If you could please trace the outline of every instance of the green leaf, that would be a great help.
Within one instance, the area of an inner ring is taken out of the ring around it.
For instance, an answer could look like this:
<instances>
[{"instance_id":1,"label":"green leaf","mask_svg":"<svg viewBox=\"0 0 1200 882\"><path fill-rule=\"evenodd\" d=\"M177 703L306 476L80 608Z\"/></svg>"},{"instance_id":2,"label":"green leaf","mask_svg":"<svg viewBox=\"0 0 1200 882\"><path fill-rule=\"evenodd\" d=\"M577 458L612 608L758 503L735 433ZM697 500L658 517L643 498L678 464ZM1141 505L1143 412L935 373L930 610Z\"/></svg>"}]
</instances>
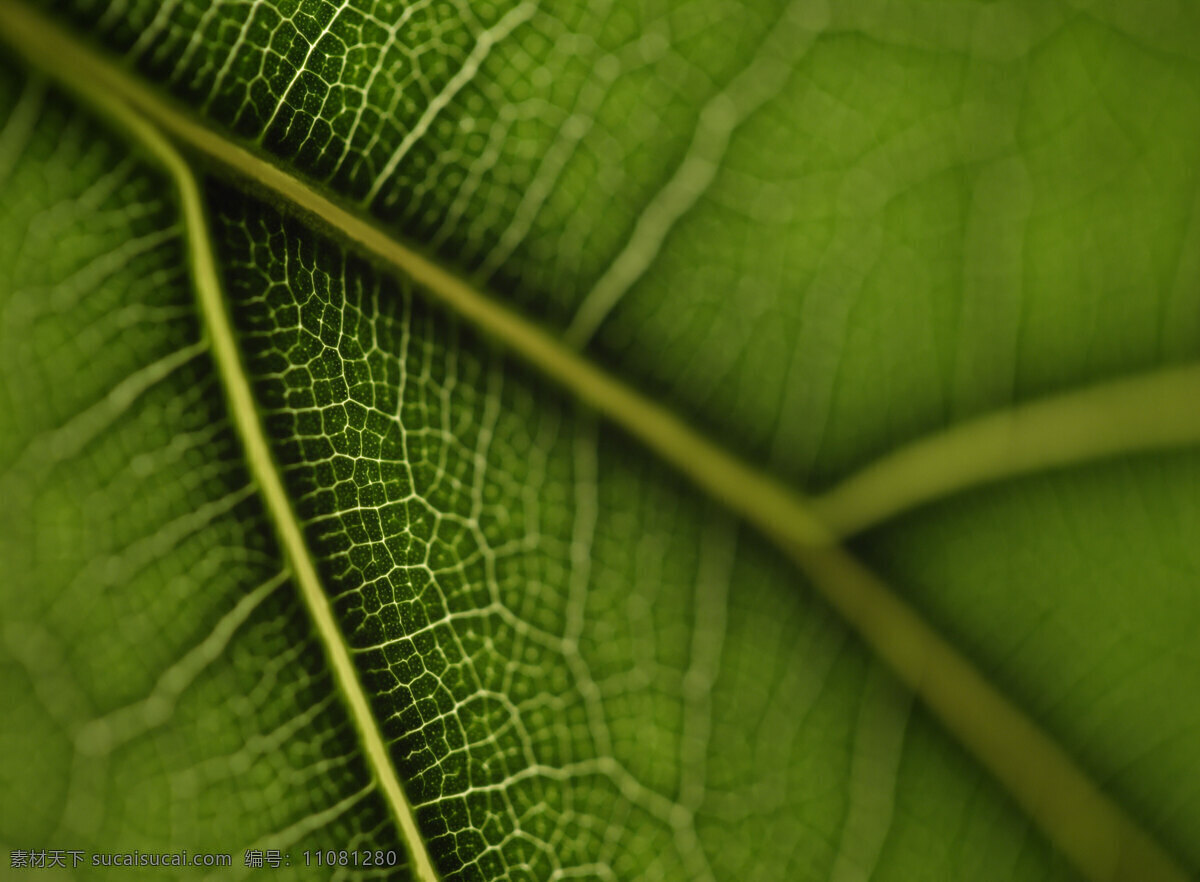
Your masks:
<instances>
[{"instance_id":1,"label":"green leaf","mask_svg":"<svg viewBox=\"0 0 1200 882\"><path fill-rule=\"evenodd\" d=\"M244 851L278 849L293 878L536 879L1184 879L1200 868L1196 733L1198 518L1200 243L1196 232L1197 10L1172 5L989 3L534 4L54 3L52 19L3 0L0 30L14 54L0 76L0 376L4 679L1 839L8 850L229 852L230 868L157 869L159 878L252 876ZM328 849L395 856L395 866L334 871L312 858ZM85 866L71 877L123 878L122 871Z\"/></svg>"}]
</instances>

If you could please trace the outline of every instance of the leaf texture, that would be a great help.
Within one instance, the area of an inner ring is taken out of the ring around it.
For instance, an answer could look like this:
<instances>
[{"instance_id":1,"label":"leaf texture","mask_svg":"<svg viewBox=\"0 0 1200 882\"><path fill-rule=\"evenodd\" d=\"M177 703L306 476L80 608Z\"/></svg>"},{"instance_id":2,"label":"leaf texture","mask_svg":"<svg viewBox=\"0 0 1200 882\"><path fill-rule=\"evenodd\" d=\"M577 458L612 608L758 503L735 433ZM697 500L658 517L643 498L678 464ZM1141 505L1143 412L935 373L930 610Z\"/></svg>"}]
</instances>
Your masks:
<instances>
[{"instance_id":1,"label":"leaf texture","mask_svg":"<svg viewBox=\"0 0 1200 882\"><path fill-rule=\"evenodd\" d=\"M3 685L22 725L1 727L13 792L45 791L44 809L0 811L0 837L10 850L56 838L98 850L200 848L233 852L236 878L246 847L286 849L294 878L330 878L299 855L322 848L395 851L397 867L333 871L334 878L411 878L411 855L379 779L395 774L437 874L444 879L1072 879L1076 871L835 617L778 550L553 384L444 311L418 284L366 258L333 230L217 170L202 185L221 291L269 449L391 764L372 766L246 463L184 251L188 218L138 139L25 72L6 67L3 79L3 372L3 559L16 575L4 592ZM1080 12L1031 4L704 4L564 6L282 2L180 3L55 4L56 11L218 133L261 153L534 317L788 486L832 487L873 456L983 410L1195 358L1200 345L1200 246L1194 227L1195 64L1186 8L1161 6L1131 22L1117 3ZM850 550L895 584L1193 872L1200 791L1191 777L1199 668L1189 637L1199 614L1196 453L1184 449L1065 468L968 491L870 529Z\"/></svg>"}]
</instances>

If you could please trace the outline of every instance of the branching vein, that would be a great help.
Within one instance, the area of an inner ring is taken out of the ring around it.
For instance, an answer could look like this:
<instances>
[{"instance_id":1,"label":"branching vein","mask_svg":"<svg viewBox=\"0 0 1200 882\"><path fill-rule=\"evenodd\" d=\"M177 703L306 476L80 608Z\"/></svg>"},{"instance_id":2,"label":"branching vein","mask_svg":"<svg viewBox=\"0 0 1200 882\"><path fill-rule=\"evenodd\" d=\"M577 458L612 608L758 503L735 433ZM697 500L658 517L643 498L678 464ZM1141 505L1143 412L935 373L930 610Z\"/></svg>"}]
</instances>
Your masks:
<instances>
[{"instance_id":1,"label":"branching vein","mask_svg":"<svg viewBox=\"0 0 1200 882\"><path fill-rule=\"evenodd\" d=\"M1160 847L1076 765L1072 758L881 580L841 548L822 516L835 507L827 498L818 506L697 433L670 411L615 379L530 321L287 172L240 147L168 103L153 90L23 5L0 0L0 33L20 53L115 118L172 172L180 191L197 290L217 362L249 460L361 736L362 742L423 881L436 877L272 459L226 313L205 226L199 189L187 164L158 131L335 229L351 244L405 276L618 425L785 549L835 608L998 780L1088 878L1102 882L1181 881L1188 877ZM1040 458L1030 452L1058 417L1050 406L1028 408L1018 422L1022 440L1003 467L970 465L970 455L981 456L1008 431L1001 423L966 429L960 439L937 442L963 456L957 477L930 497L985 478L1033 468L1119 449L1131 436L1117 428L1084 444L1066 445ZM1193 407L1198 378L1193 370L1163 383L1160 408ZM1082 399L1082 413L1104 412L1114 401L1135 409L1135 386L1119 394ZM1158 422L1160 439L1196 433L1196 417ZM925 474L910 464L883 474L904 488L903 475ZM927 451L909 455L920 464L932 455ZM910 489L892 494L892 510ZM888 511L856 518L861 525Z\"/></svg>"}]
</instances>

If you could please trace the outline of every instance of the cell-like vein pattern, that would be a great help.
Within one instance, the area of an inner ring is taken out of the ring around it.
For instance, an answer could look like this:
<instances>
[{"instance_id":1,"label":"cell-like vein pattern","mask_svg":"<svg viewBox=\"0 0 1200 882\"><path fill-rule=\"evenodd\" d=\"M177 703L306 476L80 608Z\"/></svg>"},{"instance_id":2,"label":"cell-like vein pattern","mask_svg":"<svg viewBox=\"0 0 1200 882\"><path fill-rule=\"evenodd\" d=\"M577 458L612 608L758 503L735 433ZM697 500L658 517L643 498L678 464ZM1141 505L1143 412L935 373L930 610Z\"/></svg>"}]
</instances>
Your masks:
<instances>
[{"instance_id":1,"label":"cell-like vein pattern","mask_svg":"<svg viewBox=\"0 0 1200 882\"><path fill-rule=\"evenodd\" d=\"M284 475L406 791L439 868L453 879L628 878L635 868L647 878L713 878L697 835L697 813L706 790L702 762L683 769L675 730L686 703L678 684L691 652L687 615L697 589L724 599L736 540L728 536L723 560L696 558L694 523L654 523L653 505L678 505L667 488L630 495L635 475L612 475L606 445L614 442L589 419L581 421L495 353L466 344L459 330L403 289L269 210L243 203L219 216L234 316ZM720 601L700 637L705 653L720 641L728 611ZM673 559L654 580L629 567L629 556ZM693 686L697 702L706 700L714 674L710 661ZM213 205L236 206L240 196L218 189Z\"/></svg>"}]
</instances>

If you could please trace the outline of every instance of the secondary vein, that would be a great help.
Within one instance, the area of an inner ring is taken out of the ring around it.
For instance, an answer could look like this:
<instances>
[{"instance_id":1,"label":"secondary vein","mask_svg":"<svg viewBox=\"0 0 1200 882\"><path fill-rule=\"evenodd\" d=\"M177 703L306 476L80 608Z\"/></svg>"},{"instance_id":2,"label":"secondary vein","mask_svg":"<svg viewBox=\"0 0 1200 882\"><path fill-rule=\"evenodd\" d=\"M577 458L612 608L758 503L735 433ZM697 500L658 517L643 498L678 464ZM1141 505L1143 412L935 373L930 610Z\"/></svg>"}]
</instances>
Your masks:
<instances>
[{"instance_id":1,"label":"secondary vein","mask_svg":"<svg viewBox=\"0 0 1200 882\"><path fill-rule=\"evenodd\" d=\"M178 191L192 279L209 344L227 397L231 416L243 446L249 469L262 497L303 600L321 640L375 778L397 822L418 882L438 882L438 877L364 691L270 451L225 305L208 229L200 187L188 163L158 130L101 84L84 79L66 84L122 126L171 176ZM0 5L0 22L6 22L9 7Z\"/></svg>"},{"instance_id":2,"label":"secondary vein","mask_svg":"<svg viewBox=\"0 0 1200 882\"><path fill-rule=\"evenodd\" d=\"M350 243L404 275L618 425L772 539L794 559L828 601L999 781L1085 876L1098 882L1184 882L1188 875L1124 810L1105 795L1058 745L883 582L837 544L834 532L817 516L810 501L697 433L677 416L611 376L539 327L287 172L212 131L74 37L14 0L0 0L0 31L14 49L72 89L113 112L174 171L183 198L200 295L242 434L289 553L296 556L298 579L349 700L365 746L424 879L436 878L331 612L269 452L225 311L204 223L200 192L184 159L154 128L333 228Z\"/></svg>"},{"instance_id":3,"label":"secondary vein","mask_svg":"<svg viewBox=\"0 0 1200 882\"><path fill-rule=\"evenodd\" d=\"M818 518L840 537L860 532L918 506L984 484L1023 474L1115 456L1200 443L1200 364L1187 364L1079 389L991 413L918 440L880 458L810 501Z\"/></svg>"},{"instance_id":4,"label":"secondary vein","mask_svg":"<svg viewBox=\"0 0 1200 882\"><path fill-rule=\"evenodd\" d=\"M226 309L209 239L200 190L190 168L176 151L164 143L156 151L174 176L180 192L194 279L201 309L238 432L241 437L252 472L260 488L303 597L350 709L360 740L376 778L398 824L419 882L437 882L438 878L369 703L274 462L243 366Z\"/></svg>"}]
</instances>

